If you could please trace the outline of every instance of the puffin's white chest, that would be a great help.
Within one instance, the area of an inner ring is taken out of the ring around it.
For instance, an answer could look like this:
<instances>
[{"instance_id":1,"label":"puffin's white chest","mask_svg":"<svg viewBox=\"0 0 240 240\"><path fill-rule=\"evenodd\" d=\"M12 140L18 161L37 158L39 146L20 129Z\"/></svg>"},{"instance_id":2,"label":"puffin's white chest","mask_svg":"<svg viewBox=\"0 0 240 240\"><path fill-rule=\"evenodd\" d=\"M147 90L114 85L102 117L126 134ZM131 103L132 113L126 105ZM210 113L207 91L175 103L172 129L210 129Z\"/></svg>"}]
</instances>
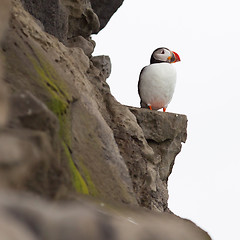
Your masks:
<instances>
[{"instance_id":1,"label":"puffin's white chest","mask_svg":"<svg viewBox=\"0 0 240 240\"><path fill-rule=\"evenodd\" d=\"M172 64L166 63L155 63L145 67L140 76L139 83L139 93L142 101L148 105L151 105L153 109L159 109L167 106L171 100L174 92L176 81L176 72L175 68Z\"/></svg>"}]
</instances>

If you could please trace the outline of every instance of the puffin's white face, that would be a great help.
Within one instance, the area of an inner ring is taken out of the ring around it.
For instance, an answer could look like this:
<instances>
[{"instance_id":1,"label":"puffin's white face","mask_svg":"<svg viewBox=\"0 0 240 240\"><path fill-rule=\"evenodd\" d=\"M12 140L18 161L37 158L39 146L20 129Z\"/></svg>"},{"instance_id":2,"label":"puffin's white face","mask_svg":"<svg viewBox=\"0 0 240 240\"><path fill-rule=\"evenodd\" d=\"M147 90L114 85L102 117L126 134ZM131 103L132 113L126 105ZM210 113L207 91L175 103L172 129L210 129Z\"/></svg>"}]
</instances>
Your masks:
<instances>
[{"instance_id":1,"label":"puffin's white face","mask_svg":"<svg viewBox=\"0 0 240 240\"><path fill-rule=\"evenodd\" d=\"M153 54L154 59L157 61L166 62L170 62L172 55L171 51L169 49L165 48L160 48L156 50Z\"/></svg>"},{"instance_id":2,"label":"puffin's white face","mask_svg":"<svg viewBox=\"0 0 240 240\"><path fill-rule=\"evenodd\" d=\"M180 61L180 58L178 54L177 53L170 50L167 48L163 47L155 50L152 55L150 61L151 65L153 63L174 63Z\"/></svg>"}]
</instances>

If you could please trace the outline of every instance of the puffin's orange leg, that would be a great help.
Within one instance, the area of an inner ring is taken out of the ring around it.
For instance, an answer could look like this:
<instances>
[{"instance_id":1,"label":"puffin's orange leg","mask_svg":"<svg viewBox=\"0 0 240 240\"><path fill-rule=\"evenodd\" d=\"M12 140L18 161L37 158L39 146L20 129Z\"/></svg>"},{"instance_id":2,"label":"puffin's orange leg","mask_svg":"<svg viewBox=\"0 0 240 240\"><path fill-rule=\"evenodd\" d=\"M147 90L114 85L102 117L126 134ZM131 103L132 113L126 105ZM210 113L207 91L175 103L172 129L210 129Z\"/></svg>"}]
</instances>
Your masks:
<instances>
[{"instance_id":1,"label":"puffin's orange leg","mask_svg":"<svg viewBox=\"0 0 240 240\"><path fill-rule=\"evenodd\" d=\"M163 112L166 112L166 108L163 107Z\"/></svg>"},{"instance_id":2,"label":"puffin's orange leg","mask_svg":"<svg viewBox=\"0 0 240 240\"><path fill-rule=\"evenodd\" d=\"M148 107L151 111L152 109L151 105L150 104Z\"/></svg>"}]
</instances>

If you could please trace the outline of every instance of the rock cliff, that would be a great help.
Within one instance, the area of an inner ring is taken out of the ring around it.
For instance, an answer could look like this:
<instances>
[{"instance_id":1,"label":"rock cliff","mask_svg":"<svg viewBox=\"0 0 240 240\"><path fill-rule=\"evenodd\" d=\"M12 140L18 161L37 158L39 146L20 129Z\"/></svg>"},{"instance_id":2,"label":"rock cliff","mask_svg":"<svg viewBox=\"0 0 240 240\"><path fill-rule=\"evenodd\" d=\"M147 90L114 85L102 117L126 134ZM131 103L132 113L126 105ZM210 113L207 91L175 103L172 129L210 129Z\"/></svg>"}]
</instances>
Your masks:
<instances>
[{"instance_id":1,"label":"rock cliff","mask_svg":"<svg viewBox=\"0 0 240 240\"><path fill-rule=\"evenodd\" d=\"M13 0L11 5L5 0L0 3L1 68L0 73L1 86L0 93L0 191L0 207L8 220L15 229L13 233L25 236L17 239L80 239L123 239L159 239L158 235L163 239L211 239L208 235L192 223L165 212L169 212L167 202L168 198L167 181L172 169L176 155L180 152L182 143L186 140L187 119L184 115L160 112L124 106L117 102L110 92L106 79L112 70L109 56L92 56L95 44L91 39L91 34L96 33L105 26L122 1L55 0L51 1ZM90 205L85 202L100 201L102 206L107 204L108 208ZM163 213L159 215L142 211L139 207ZM154 222L152 226L142 219L143 216ZM144 228L140 231L131 227L139 224ZM89 231L83 226L97 222L97 226L89 226ZM54 207L52 201L66 201ZM0 222L0 228L5 228L4 222ZM133 230L123 233L123 228ZM177 229L174 233L167 226ZM183 234L180 227L187 230ZM126 217L133 216L134 221ZM11 234L6 230L2 234ZM162 226L153 228L154 224Z\"/></svg>"}]
</instances>

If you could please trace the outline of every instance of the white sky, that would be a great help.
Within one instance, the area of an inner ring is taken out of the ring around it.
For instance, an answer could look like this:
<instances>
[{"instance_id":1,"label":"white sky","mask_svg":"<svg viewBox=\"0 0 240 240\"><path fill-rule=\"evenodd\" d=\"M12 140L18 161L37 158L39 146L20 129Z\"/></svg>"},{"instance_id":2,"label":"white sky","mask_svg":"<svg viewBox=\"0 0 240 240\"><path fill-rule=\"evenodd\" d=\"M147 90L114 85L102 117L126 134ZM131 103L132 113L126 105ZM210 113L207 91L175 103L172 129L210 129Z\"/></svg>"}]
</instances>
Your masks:
<instances>
[{"instance_id":1,"label":"white sky","mask_svg":"<svg viewBox=\"0 0 240 240\"><path fill-rule=\"evenodd\" d=\"M132 0L124 0L123 4L115 14L105 28L98 35L92 37L97 43L94 55L109 55L112 62L112 73L108 81L112 93L120 103L139 107L139 99L137 88L139 73L142 67L149 64L150 56L154 49L164 46L178 53L182 61L175 64L178 74L177 85L173 99L166 111L184 114L188 115L188 138L176 160L172 174L169 179L169 207L175 214L193 221L208 232L214 240L240 240L240 234L240 159L239 155L240 115L239 111L240 97L239 93L240 85L239 66L240 52L240 23L239 2L235 0L222 1L210 0L195 1L185 0L150 0L146 1Z\"/></svg>"}]
</instances>

